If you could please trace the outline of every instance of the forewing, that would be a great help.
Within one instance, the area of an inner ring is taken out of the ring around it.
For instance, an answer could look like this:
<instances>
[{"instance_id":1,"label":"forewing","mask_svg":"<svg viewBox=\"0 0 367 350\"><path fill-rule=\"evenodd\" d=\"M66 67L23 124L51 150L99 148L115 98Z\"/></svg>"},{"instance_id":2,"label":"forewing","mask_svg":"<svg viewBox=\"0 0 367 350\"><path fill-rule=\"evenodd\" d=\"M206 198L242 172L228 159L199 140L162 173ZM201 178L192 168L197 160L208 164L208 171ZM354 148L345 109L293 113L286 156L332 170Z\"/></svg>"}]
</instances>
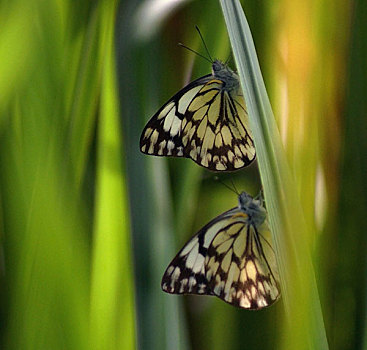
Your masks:
<instances>
[{"instance_id":1,"label":"forewing","mask_svg":"<svg viewBox=\"0 0 367 350\"><path fill-rule=\"evenodd\" d=\"M206 276L209 281L208 288L212 293L227 302L235 306L247 309L260 309L268 306L274 303L279 297L279 278L275 259L275 255L270 243L271 241L270 231L266 222L259 227L246 223L244 219L247 215L240 213L233 216L226 228L219 231L208 248L205 265L206 265Z\"/></svg>"},{"instance_id":2,"label":"forewing","mask_svg":"<svg viewBox=\"0 0 367 350\"><path fill-rule=\"evenodd\" d=\"M181 137L182 129L182 122L184 121L188 106L198 93L212 77L212 75L207 75L190 83L169 100L149 121L143 131L140 140L140 148L143 153L159 156L185 156Z\"/></svg>"},{"instance_id":3,"label":"forewing","mask_svg":"<svg viewBox=\"0 0 367 350\"><path fill-rule=\"evenodd\" d=\"M255 159L255 151L249 125L248 117L243 96L227 91L224 87L224 82L218 79L212 79L202 88L189 105L182 126L182 139L184 156L191 158L200 165L214 171L231 171L239 169L250 164Z\"/></svg>"},{"instance_id":4,"label":"forewing","mask_svg":"<svg viewBox=\"0 0 367 350\"><path fill-rule=\"evenodd\" d=\"M205 267L205 262L207 258L208 248L214 238L217 234L226 224L226 218L230 217L239 209L235 208L222 214L210 222L205 226L192 238L188 241L168 266L163 276L161 284L163 291L174 294L207 294L212 295L212 292L209 288L209 282Z\"/></svg>"}]
</instances>

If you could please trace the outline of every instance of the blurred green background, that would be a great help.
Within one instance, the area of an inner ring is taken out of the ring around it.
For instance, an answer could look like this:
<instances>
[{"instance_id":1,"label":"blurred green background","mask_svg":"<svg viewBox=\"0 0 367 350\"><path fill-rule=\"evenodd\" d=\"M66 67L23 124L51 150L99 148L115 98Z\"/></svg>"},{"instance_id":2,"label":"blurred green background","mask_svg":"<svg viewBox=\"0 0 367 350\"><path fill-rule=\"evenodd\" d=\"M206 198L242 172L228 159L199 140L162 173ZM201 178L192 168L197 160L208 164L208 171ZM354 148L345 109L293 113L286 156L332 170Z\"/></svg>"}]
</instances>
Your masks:
<instances>
[{"instance_id":1,"label":"blurred green background","mask_svg":"<svg viewBox=\"0 0 367 350\"><path fill-rule=\"evenodd\" d=\"M234 308L214 297L172 296L161 292L160 280L167 265L188 238L212 218L237 204L237 198L208 172L187 159L164 159L145 156L139 152L139 137L145 123L162 104L190 80L211 72L208 62L177 46L178 41L205 54L194 26L200 27L212 56L226 60L231 53L219 1L122 1L14 0L0 2L0 201L1 242L0 251L0 349L288 349L282 301L265 310L252 312ZM316 273L324 320L330 349L367 349L367 98L367 3L363 1L279 1L249 0L242 3L251 28L262 70L289 162L294 175L308 228L308 241ZM219 175L221 181L256 195L261 187L257 166L253 166L235 173Z\"/></svg>"}]
</instances>

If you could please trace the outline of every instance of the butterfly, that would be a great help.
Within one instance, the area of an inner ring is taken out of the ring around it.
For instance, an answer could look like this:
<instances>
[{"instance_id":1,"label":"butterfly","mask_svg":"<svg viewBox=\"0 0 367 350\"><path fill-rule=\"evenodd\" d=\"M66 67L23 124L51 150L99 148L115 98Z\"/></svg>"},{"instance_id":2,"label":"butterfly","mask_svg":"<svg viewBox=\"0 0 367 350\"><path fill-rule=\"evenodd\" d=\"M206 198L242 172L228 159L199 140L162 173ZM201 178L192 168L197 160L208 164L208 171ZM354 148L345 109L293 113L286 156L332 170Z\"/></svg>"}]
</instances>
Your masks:
<instances>
[{"instance_id":1,"label":"butterfly","mask_svg":"<svg viewBox=\"0 0 367 350\"><path fill-rule=\"evenodd\" d=\"M188 241L168 266L162 278L161 286L163 291L173 294L195 294L216 296L230 304L241 308L255 310L269 306L278 300L280 296L279 279L274 251L271 245L271 235L267 220L267 213L264 207L262 198L253 198L243 191L239 196L239 202L238 206L223 213L212 220Z\"/></svg>"},{"instance_id":2,"label":"butterfly","mask_svg":"<svg viewBox=\"0 0 367 350\"><path fill-rule=\"evenodd\" d=\"M211 61L212 65L212 73L202 77L190 83L165 103L149 121L143 130L140 140L140 148L143 153L158 156L169 156L190 158L200 165L213 171L233 171L249 165L255 159L255 150L244 99L240 85L238 75L225 64L218 60Z\"/></svg>"}]
</instances>

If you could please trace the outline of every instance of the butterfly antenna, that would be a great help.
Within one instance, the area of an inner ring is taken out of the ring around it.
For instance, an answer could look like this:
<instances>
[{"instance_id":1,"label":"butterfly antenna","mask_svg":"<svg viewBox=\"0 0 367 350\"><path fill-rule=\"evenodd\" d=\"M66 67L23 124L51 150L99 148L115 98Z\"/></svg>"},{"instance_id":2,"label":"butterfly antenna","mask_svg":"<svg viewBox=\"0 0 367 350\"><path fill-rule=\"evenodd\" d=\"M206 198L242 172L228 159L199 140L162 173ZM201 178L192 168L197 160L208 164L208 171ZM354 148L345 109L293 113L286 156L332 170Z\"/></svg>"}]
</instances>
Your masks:
<instances>
[{"instance_id":1,"label":"butterfly antenna","mask_svg":"<svg viewBox=\"0 0 367 350\"><path fill-rule=\"evenodd\" d=\"M213 178L217 181L218 181L224 186L231 191L237 194L238 195L239 195L237 191L226 184L217 176L216 176ZM233 182L232 183L233 185Z\"/></svg>"},{"instance_id":2,"label":"butterfly antenna","mask_svg":"<svg viewBox=\"0 0 367 350\"><path fill-rule=\"evenodd\" d=\"M231 178L231 183L233 187L234 191L237 195L240 195L232 179Z\"/></svg>"},{"instance_id":3,"label":"butterfly antenna","mask_svg":"<svg viewBox=\"0 0 367 350\"><path fill-rule=\"evenodd\" d=\"M209 62L212 63L212 61L211 61L206 57L194 50L181 43L178 43L178 45L190 51L203 58Z\"/></svg>"},{"instance_id":4,"label":"butterfly antenna","mask_svg":"<svg viewBox=\"0 0 367 350\"><path fill-rule=\"evenodd\" d=\"M229 54L228 57L225 62L225 65L227 65L231 57L231 54Z\"/></svg>"},{"instance_id":5,"label":"butterfly antenna","mask_svg":"<svg viewBox=\"0 0 367 350\"><path fill-rule=\"evenodd\" d=\"M195 27L198 32L201 39L208 55L210 59L211 63L213 63L213 59L212 58L205 42L198 26L196 25Z\"/></svg>"}]
</instances>

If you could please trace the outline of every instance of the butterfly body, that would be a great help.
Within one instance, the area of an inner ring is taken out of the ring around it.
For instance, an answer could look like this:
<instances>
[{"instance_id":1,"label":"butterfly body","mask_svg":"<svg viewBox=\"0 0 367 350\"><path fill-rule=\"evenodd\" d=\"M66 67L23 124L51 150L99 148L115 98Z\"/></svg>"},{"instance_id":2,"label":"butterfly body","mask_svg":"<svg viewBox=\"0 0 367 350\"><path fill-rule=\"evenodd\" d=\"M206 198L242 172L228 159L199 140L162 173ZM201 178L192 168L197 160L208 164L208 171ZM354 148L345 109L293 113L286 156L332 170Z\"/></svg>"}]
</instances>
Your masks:
<instances>
[{"instance_id":1,"label":"butterfly body","mask_svg":"<svg viewBox=\"0 0 367 350\"><path fill-rule=\"evenodd\" d=\"M162 279L162 289L166 292L174 294L188 294L211 295L217 296L229 304L246 309L261 309L274 303L280 297L278 275L274 251L271 246L271 236L266 217L266 212L261 200L254 199L244 191L239 197L239 206L220 215L206 225L191 239L185 245L172 261L166 270Z\"/></svg>"},{"instance_id":2,"label":"butterfly body","mask_svg":"<svg viewBox=\"0 0 367 350\"><path fill-rule=\"evenodd\" d=\"M212 74L204 76L190 83L175 95L152 117L143 130L140 141L140 148L143 153L159 156L187 157L193 159L197 164L214 171L231 171L239 169L250 164L255 159L255 152L246 109L237 74L218 59L212 62Z\"/></svg>"},{"instance_id":3,"label":"butterfly body","mask_svg":"<svg viewBox=\"0 0 367 350\"><path fill-rule=\"evenodd\" d=\"M237 74L226 65L224 64L219 60L215 60L212 65L212 76L224 82L222 89L231 92L235 92L233 93L238 94L240 93L240 89L239 78Z\"/></svg>"}]
</instances>

